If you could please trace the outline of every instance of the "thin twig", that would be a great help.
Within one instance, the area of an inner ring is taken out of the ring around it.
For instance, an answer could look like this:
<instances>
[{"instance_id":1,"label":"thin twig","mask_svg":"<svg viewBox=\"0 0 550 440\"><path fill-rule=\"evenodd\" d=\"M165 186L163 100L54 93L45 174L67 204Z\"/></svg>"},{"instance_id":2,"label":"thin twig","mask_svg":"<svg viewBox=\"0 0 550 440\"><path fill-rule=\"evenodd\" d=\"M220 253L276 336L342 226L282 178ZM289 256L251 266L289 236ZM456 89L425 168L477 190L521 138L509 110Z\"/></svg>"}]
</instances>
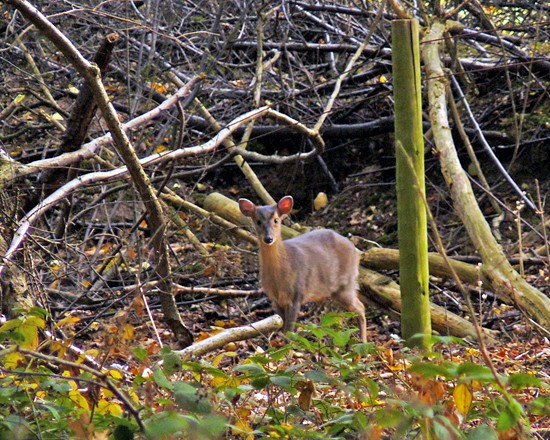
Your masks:
<instances>
[{"instance_id":1,"label":"thin twig","mask_svg":"<svg viewBox=\"0 0 550 440\"><path fill-rule=\"evenodd\" d=\"M537 210L531 201L518 186L511 177L498 159L486 140L480 127L464 95L458 82L454 76L450 76L452 83L456 90L459 98L461 101L469 117L469 118L477 133L480 141L483 147L501 174L514 190L521 199L534 211Z\"/></svg>"}]
</instances>

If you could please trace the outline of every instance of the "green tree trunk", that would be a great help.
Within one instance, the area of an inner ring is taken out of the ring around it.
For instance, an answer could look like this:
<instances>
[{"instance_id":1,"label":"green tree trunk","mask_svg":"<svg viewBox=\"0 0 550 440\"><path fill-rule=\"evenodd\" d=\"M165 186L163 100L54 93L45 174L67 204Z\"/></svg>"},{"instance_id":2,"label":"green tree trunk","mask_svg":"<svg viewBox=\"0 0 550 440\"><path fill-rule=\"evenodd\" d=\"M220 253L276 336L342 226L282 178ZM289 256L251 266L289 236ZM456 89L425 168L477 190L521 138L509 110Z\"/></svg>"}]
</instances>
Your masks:
<instances>
[{"instance_id":1,"label":"green tree trunk","mask_svg":"<svg viewBox=\"0 0 550 440\"><path fill-rule=\"evenodd\" d=\"M400 280L402 303L401 328L403 337L411 345L429 348L431 331L431 324L428 281L429 270L427 252L427 224L425 207L424 164L424 150L422 124L422 106L420 72L419 29L418 20L393 20L392 28L393 53L392 57L393 73L393 86L395 105L395 126L397 169L397 192L398 226L400 257ZM420 339L408 340L414 335L420 333L426 336Z\"/></svg>"}]
</instances>

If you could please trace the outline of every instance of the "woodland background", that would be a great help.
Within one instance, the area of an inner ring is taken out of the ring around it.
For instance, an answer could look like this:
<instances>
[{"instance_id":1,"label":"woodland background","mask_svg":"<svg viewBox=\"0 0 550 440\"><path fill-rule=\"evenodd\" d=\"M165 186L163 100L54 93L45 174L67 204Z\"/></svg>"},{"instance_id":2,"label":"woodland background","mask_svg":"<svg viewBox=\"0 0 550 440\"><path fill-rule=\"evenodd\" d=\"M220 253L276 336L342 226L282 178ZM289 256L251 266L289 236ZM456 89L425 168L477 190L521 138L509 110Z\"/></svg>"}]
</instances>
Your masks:
<instances>
[{"instance_id":1,"label":"woodland background","mask_svg":"<svg viewBox=\"0 0 550 440\"><path fill-rule=\"evenodd\" d=\"M3 256L0 299L5 322L0 329L0 438L115 438L395 438L547 438L550 420L548 328L479 282L465 280L477 316L469 316L456 279L432 273L432 302L467 321L478 320L494 339L488 347L442 335L429 361L405 349L399 339L399 314L394 302L363 292L368 308L369 344L356 344L353 319L315 306L303 308L300 332L284 342L269 331L258 338L239 337L219 350L193 357L172 351L230 328L259 321L273 314L269 301L258 291L255 241L216 192L236 201L241 196L263 203L290 193L295 199L294 228L324 226L349 236L360 250L397 248L397 228L391 61L391 20L413 13L426 30L435 22L454 23L440 48L446 71L452 136L482 212L508 258L532 287L549 296L550 266L547 235L550 158L550 44L549 7L544 1L432 1L421 4L369 1L148 1L45 1L33 3L55 27L38 30L20 10L29 5L19 1L0 1L0 252ZM456 211L442 172L425 101L427 205L447 255L474 266L482 261ZM105 110L86 59L99 65L107 95L128 136L107 136L118 124ZM398 280L395 262L364 258L363 264L378 271L380 283ZM475 124L519 191L507 181L485 146ZM62 52L55 28L66 36L77 52ZM451 78L458 81L475 120L471 119ZM476 169L469 147L474 151L481 168Z\"/></svg>"}]
</instances>

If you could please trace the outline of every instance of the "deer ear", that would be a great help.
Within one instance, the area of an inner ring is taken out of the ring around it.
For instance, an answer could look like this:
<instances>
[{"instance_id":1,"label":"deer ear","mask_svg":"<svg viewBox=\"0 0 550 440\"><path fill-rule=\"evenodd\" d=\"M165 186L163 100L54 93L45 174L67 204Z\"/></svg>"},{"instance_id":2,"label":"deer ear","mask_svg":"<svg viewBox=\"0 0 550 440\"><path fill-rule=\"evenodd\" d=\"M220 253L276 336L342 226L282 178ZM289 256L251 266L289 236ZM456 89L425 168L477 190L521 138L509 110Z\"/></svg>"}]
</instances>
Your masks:
<instances>
[{"instance_id":1,"label":"deer ear","mask_svg":"<svg viewBox=\"0 0 550 440\"><path fill-rule=\"evenodd\" d=\"M293 200L292 196L285 196L278 202L277 207L278 211L281 215L285 215L289 214L293 206Z\"/></svg>"},{"instance_id":2,"label":"deer ear","mask_svg":"<svg viewBox=\"0 0 550 440\"><path fill-rule=\"evenodd\" d=\"M256 209L256 205L248 199L242 198L238 200L239 208L242 214L248 217L251 217L255 215Z\"/></svg>"}]
</instances>

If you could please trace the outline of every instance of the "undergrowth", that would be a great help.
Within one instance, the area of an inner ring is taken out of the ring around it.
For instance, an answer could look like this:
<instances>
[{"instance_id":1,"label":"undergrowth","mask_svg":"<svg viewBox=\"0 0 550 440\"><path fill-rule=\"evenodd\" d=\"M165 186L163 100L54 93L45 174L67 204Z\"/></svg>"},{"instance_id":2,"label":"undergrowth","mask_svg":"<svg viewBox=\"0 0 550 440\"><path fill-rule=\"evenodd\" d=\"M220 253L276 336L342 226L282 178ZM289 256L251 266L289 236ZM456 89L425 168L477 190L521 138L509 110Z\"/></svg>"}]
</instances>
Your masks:
<instances>
[{"instance_id":1,"label":"undergrowth","mask_svg":"<svg viewBox=\"0 0 550 440\"><path fill-rule=\"evenodd\" d=\"M548 386L532 371L500 375L500 381L507 389L500 389L490 369L478 362L473 349L454 349L464 342L458 338L435 337L437 351L422 356L402 348L357 342L352 336L355 330L345 326L349 314L325 314L319 326L307 325L298 333L288 333L286 345L257 350L254 355L242 360L237 350L223 352L207 357L184 361L166 347L155 353L135 343L129 369L118 367L102 368L90 364L84 353L75 356L67 343L52 340L39 342L47 320L46 311L36 308L0 326L0 439L115 438L190 439L243 438L341 439L414 438L454 439L530 438L530 421L550 416L550 395ZM133 337L128 337L120 343L129 343ZM72 324L70 319L57 326Z\"/></svg>"}]
</instances>

